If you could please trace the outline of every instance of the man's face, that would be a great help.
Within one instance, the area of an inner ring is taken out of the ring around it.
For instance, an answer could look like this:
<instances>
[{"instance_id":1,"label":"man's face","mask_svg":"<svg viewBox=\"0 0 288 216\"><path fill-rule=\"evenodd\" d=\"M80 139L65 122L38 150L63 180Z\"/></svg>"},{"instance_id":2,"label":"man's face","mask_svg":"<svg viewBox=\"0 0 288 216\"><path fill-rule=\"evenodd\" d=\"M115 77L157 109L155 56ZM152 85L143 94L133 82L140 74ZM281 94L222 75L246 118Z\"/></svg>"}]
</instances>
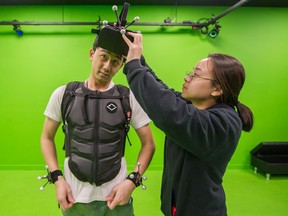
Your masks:
<instances>
[{"instance_id":1,"label":"man's face","mask_svg":"<svg viewBox=\"0 0 288 216\"><path fill-rule=\"evenodd\" d=\"M94 51L92 49L90 52L90 59L92 62L92 71L94 79L98 81L100 83L105 83L110 82L113 77L119 70L122 67L123 63L123 57L114 53L108 51L99 47Z\"/></svg>"}]
</instances>

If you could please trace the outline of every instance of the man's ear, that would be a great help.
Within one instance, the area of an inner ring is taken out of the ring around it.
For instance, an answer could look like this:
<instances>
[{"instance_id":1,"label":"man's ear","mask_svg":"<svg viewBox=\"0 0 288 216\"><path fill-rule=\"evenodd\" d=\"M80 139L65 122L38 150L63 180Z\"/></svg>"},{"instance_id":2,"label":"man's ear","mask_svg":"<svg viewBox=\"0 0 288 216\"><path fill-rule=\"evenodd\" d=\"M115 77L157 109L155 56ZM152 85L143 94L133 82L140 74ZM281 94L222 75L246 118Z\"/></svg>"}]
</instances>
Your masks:
<instances>
[{"instance_id":1,"label":"man's ear","mask_svg":"<svg viewBox=\"0 0 288 216\"><path fill-rule=\"evenodd\" d=\"M95 51L91 48L89 52L89 59L92 61Z\"/></svg>"}]
</instances>

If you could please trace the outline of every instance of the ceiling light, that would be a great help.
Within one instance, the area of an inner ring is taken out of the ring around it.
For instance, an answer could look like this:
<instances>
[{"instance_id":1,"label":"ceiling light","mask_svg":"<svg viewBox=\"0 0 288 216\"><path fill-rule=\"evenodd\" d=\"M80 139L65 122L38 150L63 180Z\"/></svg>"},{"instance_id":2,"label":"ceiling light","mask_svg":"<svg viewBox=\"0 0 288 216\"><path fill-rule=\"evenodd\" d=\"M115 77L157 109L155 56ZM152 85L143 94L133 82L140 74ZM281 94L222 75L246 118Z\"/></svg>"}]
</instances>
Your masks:
<instances>
[{"instance_id":1,"label":"ceiling light","mask_svg":"<svg viewBox=\"0 0 288 216\"><path fill-rule=\"evenodd\" d=\"M17 34L19 36L23 36L23 31L21 29L20 25L18 24L13 24L13 29ZM17 22L18 23L18 21L17 20L13 20L13 22Z\"/></svg>"}]
</instances>

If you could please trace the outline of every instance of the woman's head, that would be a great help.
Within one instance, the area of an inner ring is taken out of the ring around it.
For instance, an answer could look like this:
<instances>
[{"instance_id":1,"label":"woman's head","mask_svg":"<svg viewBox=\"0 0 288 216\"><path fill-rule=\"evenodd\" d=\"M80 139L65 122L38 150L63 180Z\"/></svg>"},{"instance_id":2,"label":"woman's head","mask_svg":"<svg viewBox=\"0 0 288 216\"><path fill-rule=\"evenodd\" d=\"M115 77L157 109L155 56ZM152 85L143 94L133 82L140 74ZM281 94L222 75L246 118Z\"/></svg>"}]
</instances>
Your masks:
<instances>
[{"instance_id":1,"label":"woman's head","mask_svg":"<svg viewBox=\"0 0 288 216\"><path fill-rule=\"evenodd\" d=\"M243 65L235 58L225 54L216 53L212 54L209 54L208 57L197 63L194 69L184 78L185 82L182 89L182 97L191 101L193 105L200 109L205 109L217 103L224 103L236 109L242 121L244 131L251 131L253 124L253 115L250 109L243 104L239 102L238 98L245 81L245 71Z\"/></svg>"}]
</instances>

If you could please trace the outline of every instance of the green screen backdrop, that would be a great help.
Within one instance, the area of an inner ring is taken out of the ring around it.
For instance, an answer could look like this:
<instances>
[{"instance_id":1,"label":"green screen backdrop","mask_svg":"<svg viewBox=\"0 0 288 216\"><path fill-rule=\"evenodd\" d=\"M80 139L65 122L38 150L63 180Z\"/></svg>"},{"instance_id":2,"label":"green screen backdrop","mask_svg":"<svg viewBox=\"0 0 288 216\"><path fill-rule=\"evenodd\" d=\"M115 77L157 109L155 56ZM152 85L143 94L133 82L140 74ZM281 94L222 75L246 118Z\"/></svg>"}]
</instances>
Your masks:
<instances>
[{"instance_id":1,"label":"green screen backdrop","mask_svg":"<svg viewBox=\"0 0 288 216\"><path fill-rule=\"evenodd\" d=\"M253 110L255 118L255 127L250 133L243 132L237 149L230 163L229 168L248 168L250 164L250 151L258 144L263 141L288 141L287 123L288 119L287 109L288 103L287 97L288 87L288 24L288 8L263 8L241 7L220 19L221 30L219 35L214 39L202 34L197 30L193 30L189 27L132 26L130 30L140 30L144 37L144 54L147 61L161 79L176 90L180 90L183 83L184 75L201 59L206 57L209 53L218 52L229 54L239 59L246 69L247 78L239 100ZM21 25L24 37L18 37L10 25L0 25L0 122L0 169L43 169L45 165L40 148L40 138L44 117L43 113L51 94L58 86L63 85L70 81L83 80L89 76L91 67L89 59L89 52L95 36L90 31L94 26L65 26ZM109 6L0 6L0 21L11 21L16 19L20 21L67 22L93 22L98 20L99 15L102 20L115 21L115 15ZM204 17L209 19L212 13L219 16L228 7L209 7L135 6L131 5L128 16L128 21L132 21L135 16L140 16L140 22L161 22L169 16L173 21L181 22L185 20L197 20ZM153 131L157 147L150 169L161 169L163 161L163 150L164 134L152 124ZM133 146L126 145L126 154L129 167L134 166L140 145L135 132L131 128L129 136ZM56 139L60 164L63 162L64 154L61 150L63 143L63 134L59 129ZM117 83L128 84L121 70L113 80Z\"/></svg>"}]
</instances>

